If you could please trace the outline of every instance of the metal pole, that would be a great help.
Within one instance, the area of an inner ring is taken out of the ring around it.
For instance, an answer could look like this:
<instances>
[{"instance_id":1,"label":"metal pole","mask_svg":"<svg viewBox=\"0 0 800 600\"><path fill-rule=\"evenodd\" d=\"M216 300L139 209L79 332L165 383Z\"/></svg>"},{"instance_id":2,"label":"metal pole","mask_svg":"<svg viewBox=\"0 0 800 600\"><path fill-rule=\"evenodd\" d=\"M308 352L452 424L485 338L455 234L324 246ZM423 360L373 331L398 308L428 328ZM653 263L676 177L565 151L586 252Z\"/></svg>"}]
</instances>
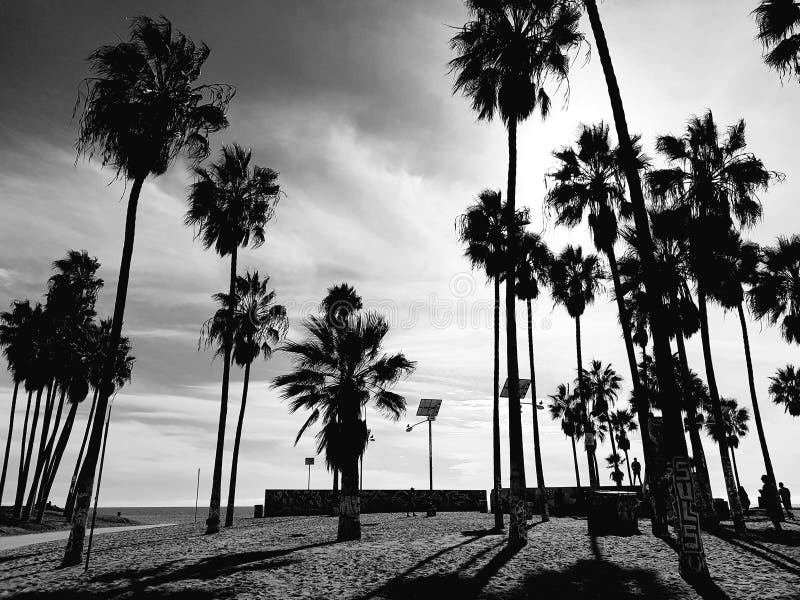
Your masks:
<instances>
[{"instance_id":1,"label":"metal pole","mask_svg":"<svg viewBox=\"0 0 800 600\"><path fill-rule=\"evenodd\" d=\"M196 498L195 513L194 520L195 524L197 521L198 504L199 496L199 492L200 472L200 468L198 468L197 473L197 477Z\"/></svg>"},{"instance_id":2,"label":"metal pole","mask_svg":"<svg viewBox=\"0 0 800 600\"><path fill-rule=\"evenodd\" d=\"M430 491L433 492L433 477L432 454L432 422L430 418L428 419L429 431L429 469L430 487Z\"/></svg>"},{"instance_id":3,"label":"metal pole","mask_svg":"<svg viewBox=\"0 0 800 600\"><path fill-rule=\"evenodd\" d=\"M310 469L311 465L309 463L308 465L308 489L310 492Z\"/></svg>"}]
</instances>

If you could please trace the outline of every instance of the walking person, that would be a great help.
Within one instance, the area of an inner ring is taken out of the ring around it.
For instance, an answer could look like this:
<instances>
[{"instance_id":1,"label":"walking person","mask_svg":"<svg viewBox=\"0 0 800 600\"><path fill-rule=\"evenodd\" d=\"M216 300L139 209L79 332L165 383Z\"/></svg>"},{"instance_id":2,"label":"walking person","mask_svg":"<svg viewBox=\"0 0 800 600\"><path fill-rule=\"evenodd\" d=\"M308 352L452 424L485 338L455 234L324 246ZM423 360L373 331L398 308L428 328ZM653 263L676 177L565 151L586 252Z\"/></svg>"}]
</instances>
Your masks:
<instances>
[{"instance_id":1,"label":"walking person","mask_svg":"<svg viewBox=\"0 0 800 600\"><path fill-rule=\"evenodd\" d=\"M637 477L640 485L642 485L641 470L641 462L640 464L635 456L632 463L631 462L631 467L633 475L633 479L632 484L636 485Z\"/></svg>"},{"instance_id":2,"label":"walking person","mask_svg":"<svg viewBox=\"0 0 800 600\"><path fill-rule=\"evenodd\" d=\"M407 516L416 516L415 509L415 489L411 486L409 493L409 497L407 507Z\"/></svg>"},{"instance_id":3,"label":"walking person","mask_svg":"<svg viewBox=\"0 0 800 600\"><path fill-rule=\"evenodd\" d=\"M766 474L761 477L763 485L761 492L765 505L767 515L772 522L777 532L783 531L780 524L783 515L782 510L778 500L778 491L770 481Z\"/></svg>"},{"instance_id":4,"label":"walking person","mask_svg":"<svg viewBox=\"0 0 800 600\"><path fill-rule=\"evenodd\" d=\"M787 518L794 520L791 502L791 493L789 489L784 486L783 482L779 482L779 488L778 492L780 499L787 514Z\"/></svg>"}]
</instances>

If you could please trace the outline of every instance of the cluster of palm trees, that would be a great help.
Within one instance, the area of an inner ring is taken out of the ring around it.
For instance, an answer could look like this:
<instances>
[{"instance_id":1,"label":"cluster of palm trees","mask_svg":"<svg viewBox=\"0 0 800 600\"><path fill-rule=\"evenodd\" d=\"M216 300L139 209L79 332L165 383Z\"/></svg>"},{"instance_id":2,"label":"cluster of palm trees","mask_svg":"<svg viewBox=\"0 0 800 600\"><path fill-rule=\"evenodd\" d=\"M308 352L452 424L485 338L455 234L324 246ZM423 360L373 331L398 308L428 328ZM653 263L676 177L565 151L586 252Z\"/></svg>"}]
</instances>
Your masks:
<instances>
[{"instance_id":1,"label":"cluster of palm trees","mask_svg":"<svg viewBox=\"0 0 800 600\"><path fill-rule=\"evenodd\" d=\"M565 307L576 324L577 377L572 390L564 383L552 397L551 412L572 440L577 472L576 438L584 437L591 485L599 485L595 437L612 427L611 478L621 481L616 441L624 452L629 448L626 432L636 425L641 431L648 480L672 473L672 461L688 456L684 425L689 431L701 492L696 496L704 514L713 513L705 459L697 434L701 407L709 413L706 424L717 443L736 529L744 528L737 486L731 466L731 444L745 431L729 429L732 414L744 415L720 396L714 372L708 318L709 302L739 313L752 407L768 477L775 482L759 412L746 323L748 306L756 318L780 322L787 342L800 342L800 237L780 238L776 247L762 249L741 239L742 232L760 220L760 194L783 175L769 170L746 147L744 120L720 133L711 112L690 119L683 135L659 135L654 146L665 163L658 168L642 151L640 140L629 133L617 79L595 0L465 1L471 18L450 41L456 56L449 64L456 79L452 90L468 97L480 120L500 116L508 132L509 166L505 204L499 192L483 191L456 224L471 265L484 271L495 287L494 486L499 487L498 365L500 285L505 282L509 420L511 521L509 546L525 544L525 528L520 522L525 485L520 426L515 301L533 299L546 284L555 302ZM550 109L549 86L566 85L572 56L586 42L578 22L585 9L609 91L618 144L614 143L606 123L582 126L575 145L555 150L545 203L558 224L574 228L586 219L596 249L604 255L617 305L633 390L631 405L638 419L607 412L619 386L619 375L597 361L585 372L581 352L580 318L601 287L607 273L600 257L569 245L555 258L539 236L526 231L530 211L516 207L516 129L535 110L545 119ZM766 0L755 10L770 66L798 76L800 8L793 0ZM769 393L793 415L798 411L798 372L788 365L773 377ZM701 335L706 382L699 381L687 364L684 340L699 330ZM692 560L681 551L681 570L688 575L707 576L704 560ZM649 428L658 418L664 441L657 447ZM538 483L543 488L537 427L534 423ZM667 472L655 472L656 456L667 458ZM679 532L691 516L678 510ZM529 342L531 375L534 380L533 347ZM707 402L697 396L697 388L707 389ZM642 361L637 360L634 344L642 348ZM525 251L534 238L536 253ZM676 341L677 355L673 354L671 339Z\"/></svg>"},{"instance_id":2,"label":"cluster of palm trees","mask_svg":"<svg viewBox=\"0 0 800 600\"><path fill-rule=\"evenodd\" d=\"M1 503L8 472L19 388L28 395L21 431L20 457L12 517L18 521L42 522L52 488L78 415L78 410L91 391L92 399L86 426L64 508L68 522L74 509L75 485L78 471L83 462L92 416L95 412L105 364L109 361L111 324L109 320L97 320L95 305L104 281L96 276L100 263L85 251L70 250L65 257L52 263L55 273L49 279L44 303L15 299L10 310L0 314L0 343L14 384L0 485ZM134 361L128 339L122 337L111 360L113 371L109 393L113 394L130 380ZM37 434L39 447L34 451Z\"/></svg>"}]
</instances>

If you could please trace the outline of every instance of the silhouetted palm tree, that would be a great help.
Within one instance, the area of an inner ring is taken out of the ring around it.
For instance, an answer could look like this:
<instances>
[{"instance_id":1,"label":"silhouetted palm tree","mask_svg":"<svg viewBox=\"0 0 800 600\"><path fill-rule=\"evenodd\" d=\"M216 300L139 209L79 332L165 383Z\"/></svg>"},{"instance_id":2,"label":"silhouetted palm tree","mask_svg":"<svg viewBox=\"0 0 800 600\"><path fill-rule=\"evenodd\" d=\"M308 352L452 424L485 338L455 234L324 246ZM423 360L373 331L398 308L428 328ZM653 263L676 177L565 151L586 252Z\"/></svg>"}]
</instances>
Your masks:
<instances>
[{"instance_id":1,"label":"silhouetted palm tree","mask_svg":"<svg viewBox=\"0 0 800 600\"><path fill-rule=\"evenodd\" d=\"M542 287L547 284L552 263L554 259L546 244L539 235L529 232L524 232L520 241L520 261L516 271L517 278L516 285L516 293L518 297L526 302L527 312L528 344L531 385L533 442L537 484L542 501L542 521L549 521L548 505L546 501L547 495L541 456L537 401L537 389L534 359L533 338L533 324L532 301L538 298Z\"/></svg>"},{"instance_id":2,"label":"silhouetted palm tree","mask_svg":"<svg viewBox=\"0 0 800 600\"><path fill-rule=\"evenodd\" d=\"M748 296L751 309L757 318L766 319L773 325L780 321L782 334L787 342L800 344L800 235L796 234L790 237L778 237L776 246L764 247L759 265Z\"/></svg>"},{"instance_id":3,"label":"silhouetted palm tree","mask_svg":"<svg viewBox=\"0 0 800 600\"><path fill-rule=\"evenodd\" d=\"M229 299L234 299L238 251L239 247L258 247L265 242L265 226L273 217L280 190L277 181L278 173L272 169L251 165L251 152L235 144L223 147L219 161L209 168L195 168L196 179L191 188L185 224L198 227L197 235L206 249L213 247L221 257L231 256ZM233 327L226 327L227 338L223 340L223 370L220 412L209 513L206 534L219 532L222 467L227 410ZM228 320L233 322L235 306L232 302L228 309Z\"/></svg>"},{"instance_id":4,"label":"silhouetted palm tree","mask_svg":"<svg viewBox=\"0 0 800 600\"><path fill-rule=\"evenodd\" d=\"M251 365L260 354L266 359L270 358L276 345L284 336L288 328L288 320L285 307L275 303L275 292L268 289L269 277L260 278L258 271L236 277L235 297L233 301L235 307L232 337L232 358L237 365L244 368L243 390L233 452L225 526L230 527L233 523L239 452L250 376ZM217 294L216 298L220 306L215 316L210 319L204 331L207 345L213 343L218 346L217 355L224 354L225 326L228 321L228 307L230 300L226 294Z\"/></svg>"},{"instance_id":5,"label":"silhouetted palm tree","mask_svg":"<svg viewBox=\"0 0 800 600\"><path fill-rule=\"evenodd\" d=\"M749 427L748 423L750 418L749 412L746 408L738 406L738 402L734 399L728 398L721 399L723 419L721 427L717 425L717 422L712 418L707 419L705 425L707 434L717 442L724 438L727 442L731 450L737 487L741 487L735 456L734 448L738 448L740 439L744 437L749 431Z\"/></svg>"},{"instance_id":6,"label":"silhouetted palm tree","mask_svg":"<svg viewBox=\"0 0 800 600\"><path fill-rule=\"evenodd\" d=\"M592 404L589 413L593 420L603 423L609 424L609 408L615 404L623 380L612 367L610 363L604 367L601 361L592 359L589 370L584 370L583 379L587 386L587 397L591 398ZM611 429L612 454L617 455L617 451L614 433ZM613 478L613 480L621 485L621 478ZM596 469L596 457L594 457Z\"/></svg>"},{"instance_id":7,"label":"silhouetted palm tree","mask_svg":"<svg viewBox=\"0 0 800 600\"><path fill-rule=\"evenodd\" d=\"M800 416L800 370L796 370L793 365L788 365L784 368L778 369L773 377L770 378L769 392L772 397L774 403L778 405L783 405L785 411L794 417Z\"/></svg>"},{"instance_id":8,"label":"silhouetted palm tree","mask_svg":"<svg viewBox=\"0 0 800 600\"><path fill-rule=\"evenodd\" d=\"M405 413L406 399L390 390L399 380L411 374L416 366L401 353L387 355L383 350L383 342L389 330L389 325L382 316L372 312L352 314L338 329L332 329L326 319L311 316L304 323L308 337L302 342L288 341L280 348L294 357L295 371L274 378L272 386L280 389L283 397L290 400L289 408L292 413L304 407L323 420L323 427L317 435L317 452L325 452L326 461L342 472L342 492L340 497L338 541L361 539L360 502L358 491L358 458L363 454L369 435L361 415L362 407L371 401L380 412L395 420ZM308 418L298 437L317 419Z\"/></svg>"},{"instance_id":9,"label":"silhouetted palm tree","mask_svg":"<svg viewBox=\"0 0 800 600\"><path fill-rule=\"evenodd\" d=\"M766 52L763 59L767 65L776 70L782 78L787 72L795 76L800 76L800 4L795 0L763 0L753 12L756 18L759 32L758 36Z\"/></svg>"},{"instance_id":10,"label":"silhouetted palm tree","mask_svg":"<svg viewBox=\"0 0 800 600\"><path fill-rule=\"evenodd\" d=\"M598 256L591 254L584 256L581 248L568 245L559 255L553 263L550 274L551 288L551 295L556 303L563 305L575 322L576 350L578 381L576 394L581 400L584 413L588 416L589 386L585 379L582 358L580 318L588 305L594 302L596 292L600 289L603 273ZM599 483L596 476L597 469L592 447L590 442L586 447L591 487L597 487ZM594 434L591 423L587 422L587 434Z\"/></svg>"},{"instance_id":11,"label":"silhouetted palm tree","mask_svg":"<svg viewBox=\"0 0 800 600\"><path fill-rule=\"evenodd\" d=\"M712 239L721 240L727 235L727 230L736 223L741 227L755 224L761 216L761 207L757 194L766 189L777 174L767 170L760 159L746 151L745 125L742 119L728 129L722 139L710 110L701 117L692 117L683 136L659 136L656 145L657 149L667 160L671 167L650 172L647 177L654 197L662 201L669 200L677 207L686 207L691 213L689 232L690 257L697 287L698 306L700 313L701 337L707 378L715 420L722 421L720 399L713 365L707 314L707 300L715 284L720 262L719 257L709 250ZM745 531L745 523L728 453L726 440L720 439L718 443L728 495L736 531Z\"/></svg>"},{"instance_id":12,"label":"silhouetted palm tree","mask_svg":"<svg viewBox=\"0 0 800 600\"><path fill-rule=\"evenodd\" d=\"M450 61L451 71L457 73L453 89L470 98L480 120L491 120L497 113L507 128L509 154L507 190L508 253L513 258L506 263L506 282L515 282L518 232L513 216L516 212L517 125L537 111L544 118L549 112L551 100L544 88L545 81L550 78L557 85L566 82L570 63L569 53L583 42L583 38L578 29L579 13L569 0L499 0L491 3L478 0L465 0L471 19L451 40L451 47L458 55ZM511 526L509 530L509 546L519 546L528 543L524 517L525 481L519 390L519 375L516 327L514 285L507 285L505 298L507 351L507 372L509 388L509 417Z\"/></svg>"},{"instance_id":13,"label":"silhouetted palm tree","mask_svg":"<svg viewBox=\"0 0 800 600\"><path fill-rule=\"evenodd\" d=\"M551 400L549 407L551 418L560 422L561 428L565 435L571 439L577 488L581 488L580 476L576 448L576 441L582 438L584 433L583 428L582 407L580 399L576 398L575 394L570 392L568 384L559 384L556 393L548 396Z\"/></svg>"},{"instance_id":14,"label":"silhouetted palm tree","mask_svg":"<svg viewBox=\"0 0 800 600\"><path fill-rule=\"evenodd\" d=\"M627 433L638 430L638 426L635 420L635 415L632 410L624 409L618 409L608 413L608 421L611 438L616 438L619 449L625 453L625 462L627 467L629 484L633 486L633 480L631 474L629 457L630 441Z\"/></svg>"},{"instance_id":15,"label":"silhouetted palm tree","mask_svg":"<svg viewBox=\"0 0 800 600\"><path fill-rule=\"evenodd\" d=\"M232 88L222 85L198 85L201 69L211 50L204 44L196 45L182 33L174 31L169 20L138 17L132 21L129 41L101 47L90 55L89 60L94 75L86 80L86 90L79 100L83 110L80 118L77 148L79 155L100 155L103 164L113 167L119 176L132 182L127 211L125 232L110 340L110 356L114 356L121 335L133 248L138 200L145 178L163 174L178 155L184 152L191 160L200 161L208 155L208 135L227 126L226 107L234 93ZM113 371L110 363L105 371L86 455L76 486L73 526L63 560L63 566L78 564L82 554L87 516L98 458L100 453Z\"/></svg>"}]
</instances>

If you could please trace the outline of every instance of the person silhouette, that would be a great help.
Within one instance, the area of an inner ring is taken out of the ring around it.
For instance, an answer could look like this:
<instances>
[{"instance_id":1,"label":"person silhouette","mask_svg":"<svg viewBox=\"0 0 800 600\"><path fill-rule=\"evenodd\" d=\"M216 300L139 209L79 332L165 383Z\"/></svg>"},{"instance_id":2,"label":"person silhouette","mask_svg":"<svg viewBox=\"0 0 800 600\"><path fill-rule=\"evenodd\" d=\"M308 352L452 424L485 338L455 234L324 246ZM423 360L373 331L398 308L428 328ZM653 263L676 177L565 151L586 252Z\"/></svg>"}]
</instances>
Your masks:
<instances>
[{"instance_id":1,"label":"person silhouette","mask_svg":"<svg viewBox=\"0 0 800 600\"><path fill-rule=\"evenodd\" d=\"M780 499L787 514L787 518L794 519L794 516L792 512L791 497L791 493L789 489L784 486L783 482L779 482L779 488L778 492Z\"/></svg>"},{"instance_id":2,"label":"person silhouette","mask_svg":"<svg viewBox=\"0 0 800 600\"><path fill-rule=\"evenodd\" d=\"M640 464L635 456L632 463L631 462L631 467L633 475L633 479L632 484L636 485L637 477L639 481L639 485L642 485L641 470L641 462Z\"/></svg>"},{"instance_id":3,"label":"person silhouette","mask_svg":"<svg viewBox=\"0 0 800 600\"><path fill-rule=\"evenodd\" d=\"M415 509L415 490L412 486L409 491L409 497L407 507L407 516L416 516Z\"/></svg>"},{"instance_id":4,"label":"person silhouette","mask_svg":"<svg viewBox=\"0 0 800 600\"><path fill-rule=\"evenodd\" d=\"M765 474L761 478L763 485L761 492L765 505L767 515L772 522L776 531L782 531L780 523L782 519L783 515L779 502L778 491Z\"/></svg>"}]
</instances>

